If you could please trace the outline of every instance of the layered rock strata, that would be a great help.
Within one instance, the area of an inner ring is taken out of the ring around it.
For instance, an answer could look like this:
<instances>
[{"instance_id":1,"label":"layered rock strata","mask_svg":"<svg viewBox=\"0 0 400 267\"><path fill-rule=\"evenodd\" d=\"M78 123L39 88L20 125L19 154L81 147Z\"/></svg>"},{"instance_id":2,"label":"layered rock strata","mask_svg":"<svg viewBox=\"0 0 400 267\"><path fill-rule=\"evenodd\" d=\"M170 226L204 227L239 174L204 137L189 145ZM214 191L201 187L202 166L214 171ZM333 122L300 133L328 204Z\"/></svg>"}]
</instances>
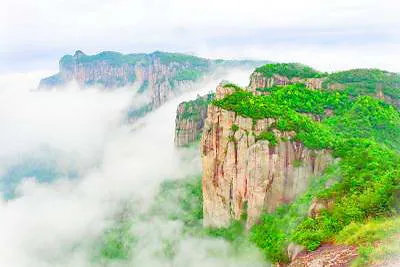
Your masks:
<instances>
[{"instance_id":1,"label":"layered rock strata","mask_svg":"<svg viewBox=\"0 0 400 267\"><path fill-rule=\"evenodd\" d=\"M278 85L282 86L291 84L300 83L304 83L308 88L315 89L321 89L324 78L304 78L296 77L290 78L281 75L275 74L270 77L266 77L261 73L255 72L250 76L250 81L249 90L253 92L257 92L256 89L259 88L269 88Z\"/></svg>"},{"instance_id":2,"label":"layered rock strata","mask_svg":"<svg viewBox=\"0 0 400 267\"><path fill-rule=\"evenodd\" d=\"M242 117L233 112L211 105L208 108L201 144L203 171L204 226L209 227L224 227L229 225L231 221L240 219L243 214L247 214L247 227L255 224L263 212L273 212L279 205L293 201L297 196L305 191L309 185L312 177L321 174L324 168L333 160L328 150L312 150L307 148L301 143L293 140L295 132L281 132L271 128L276 120L270 118L254 121L250 118ZM275 146L266 140L258 140L257 136L266 131L272 131L279 142ZM219 85L216 92L217 98L222 98L229 90Z\"/></svg>"}]
</instances>

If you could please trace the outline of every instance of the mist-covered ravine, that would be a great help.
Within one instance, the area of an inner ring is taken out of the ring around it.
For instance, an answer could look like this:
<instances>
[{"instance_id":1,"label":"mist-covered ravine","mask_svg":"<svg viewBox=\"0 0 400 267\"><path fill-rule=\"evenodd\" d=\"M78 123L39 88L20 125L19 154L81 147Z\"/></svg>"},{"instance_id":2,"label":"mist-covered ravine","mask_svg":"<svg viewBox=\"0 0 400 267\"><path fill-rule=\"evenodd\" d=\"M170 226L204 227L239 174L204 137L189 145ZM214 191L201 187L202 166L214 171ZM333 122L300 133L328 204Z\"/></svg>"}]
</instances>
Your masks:
<instances>
[{"instance_id":1,"label":"mist-covered ravine","mask_svg":"<svg viewBox=\"0 0 400 267\"><path fill-rule=\"evenodd\" d=\"M24 267L29 266L196 266L266 266L260 252L250 245L236 249L234 244L204 232L201 228L201 192L198 185L201 173L200 160L197 146L177 149L173 144L175 111L179 103L213 90L221 79L228 79L244 86L248 81L250 70L234 70L228 76L196 84L195 89L169 101L160 108L131 124L125 120L125 113L135 97L135 92L130 87L111 91L102 91L95 88L79 90L72 84L65 90L39 92L32 90L41 74L17 74L0 76L0 109L0 180L2 196L0 204L0 266Z\"/></svg>"}]
</instances>

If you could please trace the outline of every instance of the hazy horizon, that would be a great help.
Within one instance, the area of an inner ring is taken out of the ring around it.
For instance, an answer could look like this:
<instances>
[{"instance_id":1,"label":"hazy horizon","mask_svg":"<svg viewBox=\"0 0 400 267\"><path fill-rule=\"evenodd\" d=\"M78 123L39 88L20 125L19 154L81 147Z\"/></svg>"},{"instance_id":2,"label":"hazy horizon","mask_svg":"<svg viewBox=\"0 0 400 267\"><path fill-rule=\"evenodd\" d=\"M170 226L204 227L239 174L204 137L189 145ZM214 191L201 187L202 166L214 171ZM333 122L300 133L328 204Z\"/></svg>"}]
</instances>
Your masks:
<instances>
[{"instance_id":1,"label":"hazy horizon","mask_svg":"<svg viewBox=\"0 0 400 267\"><path fill-rule=\"evenodd\" d=\"M324 71L354 68L377 68L400 72L400 63L396 59L400 49L400 21L397 17L400 3L394 0L359 0L324 2L309 0L300 2L291 0L275 1L252 0L248 1L215 1L189 2L180 0L164 1L157 0L147 1L142 0L136 1L118 0L111 3L104 1L58 1L43 0L34 2L5 0L0 11L0 39L4 40L0 45L0 72L22 72L40 70L57 70L59 58L66 54L70 54L79 49L88 54L94 54L105 50L127 53L162 51L188 53L208 58L239 59L260 59L283 62L300 62Z\"/></svg>"}]
</instances>

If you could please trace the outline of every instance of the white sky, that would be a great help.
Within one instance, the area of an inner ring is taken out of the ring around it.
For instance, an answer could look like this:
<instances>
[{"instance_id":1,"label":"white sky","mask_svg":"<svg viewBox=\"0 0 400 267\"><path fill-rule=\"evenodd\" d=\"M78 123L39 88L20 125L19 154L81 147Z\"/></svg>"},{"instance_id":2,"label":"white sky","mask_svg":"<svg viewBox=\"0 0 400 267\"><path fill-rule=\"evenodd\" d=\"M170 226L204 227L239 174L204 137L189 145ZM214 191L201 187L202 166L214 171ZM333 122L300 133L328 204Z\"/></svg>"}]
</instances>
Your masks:
<instances>
[{"instance_id":1,"label":"white sky","mask_svg":"<svg viewBox=\"0 0 400 267\"><path fill-rule=\"evenodd\" d=\"M87 53L96 53L103 50L112 50L124 52L151 52L155 50L187 52L207 57L220 58L255 58L282 61L296 61L305 63L324 70L342 69L353 67L377 67L400 72L400 1L394 0L262 0L204 0L200 1L178 0L115 0L111 1L99 0L40 0L36 1L20 0L1 0L0 17L0 72L19 70L46 69L57 69L58 59L65 54L70 54L79 48Z\"/></svg>"}]
</instances>

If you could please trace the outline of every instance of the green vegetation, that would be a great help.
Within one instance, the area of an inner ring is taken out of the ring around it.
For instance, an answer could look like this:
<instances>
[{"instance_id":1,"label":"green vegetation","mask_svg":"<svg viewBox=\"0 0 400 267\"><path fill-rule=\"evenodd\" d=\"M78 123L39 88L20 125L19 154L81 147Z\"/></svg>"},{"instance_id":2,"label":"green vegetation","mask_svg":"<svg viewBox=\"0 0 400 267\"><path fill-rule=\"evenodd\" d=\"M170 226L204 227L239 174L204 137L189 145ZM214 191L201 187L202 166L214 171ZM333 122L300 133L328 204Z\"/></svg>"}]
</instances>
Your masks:
<instances>
[{"instance_id":1,"label":"green vegetation","mask_svg":"<svg viewBox=\"0 0 400 267\"><path fill-rule=\"evenodd\" d=\"M374 263L381 262L386 260L390 261L390 259L398 260L398 256L400 253L400 248L399 235L394 235L394 236L381 240L379 245L360 246L358 250L359 256L352 264L351 267L359 267L368 266ZM393 266L395 265L390 265Z\"/></svg>"},{"instance_id":2,"label":"green vegetation","mask_svg":"<svg viewBox=\"0 0 400 267\"><path fill-rule=\"evenodd\" d=\"M293 166L296 168L301 167L303 165L303 161L299 159L295 159L293 162Z\"/></svg>"},{"instance_id":3,"label":"green vegetation","mask_svg":"<svg viewBox=\"0 0 400 267\"><path fill-rule=\"evenodd\" d=\"M269 117L276 118L281 117L286 111L291 110L302 113L311 113L319 115L323 115L326 109L331 109L337 112L342 112L351 106L352 102L346 93L335 91L324 91L308 89L302 84L295 84L282 87L277 87L269 88L270 94L268 95L256 96L247 91L239 90L223 99L214 101L214 105L220 106L225 109L232 110L243 116L257 119L261 119Z\"/></svg>"},{"instance_id":4,"label":"green vegetation","mask_svg":"<svg viewBox=\"0 0 400 267\"><path fill-rule=\"evenodd\" d=\"M341 84L348 93L354 96L365 95L374 95L380 90L386 95L391 97L395 99L400 99L400 74L384 71L377 69L352 69L354 70L343 71L337 72L330 74L324 82L323 85L325 88L332 84Z\"/></svg>"},{"instance_id":5,"label":"green vegetation","mask_svg":"<svg viewBox=\"0 0 400 267\"><path fill-rule=\"evenodd\" d=\"M98 61L105 61L110 64L119 66L123 64L129 64L134 65L138 62L144 59L146 55L144 54L124 54L117 52L109 51L105 51L95 55L91 55L79 54L77 62L83 64L89 64ZM60 65L67 67L70 65L75 63L75 58L71 55L67 55L62 57L60 61Z\"/></svg>"},{"instance_id":6,"label":"green vegetation","mask_svg":"<svg viewBox=\"0 0 400 267\"><path fill-rule=\"evenodd\" d=\"M231 129L234 133L235 132L239 130L239 126L235 124L234 123L231 127Z\"/></svg>"},{"instance_id":7,"label":"green vegetation","mask_svg":"<svg viewBox=\"0 0 400 267\"><path fill-rule=\"evenodd\" d=\"M347 138L357 137L362 138L369 138L400 151L400 133L399 129L400 125L400 113L392 106L367 96L363 96L356 99L351 107L347 109L345 113L334 116L326 119L324 123L330 127L334 133L342 137Z\"/></svg>"},{"instance_id":8,"label":"green vegetation","mask_svg":"<svg viewBox=\"0 0 400 267\"><path fill-rule=\"evenodd\" d=\"M344 71L335 72L330 74L318 72L310 67L295 63L280 63L276 64L267 64L256 69L256 72L261 73L267 77L271 77L274 75L279 75L287 77L290 79L295 77L302 78L316 78L320 77L324 79L322 86L324 89L333 88L339 89L354 97L365 95L375 96L381 93L392 99L392 103L400 99L400 74L376 69L355 69ZM264 92L268 92L270 88L258 88L257 90Z\"/></svg>"},{"instance_id":9,"label":"green vegetation","mask_svg":"<svg viewBox=\"0 0 400 267\"><path fill-rule=\"evenodd\" d=\"M209 68L209 60L189 55L177 53L170 53L157 51L149 55L141 53L137 54L124 54L117 52L109 51L105 51L94 55L87 55L82 53L82 52L78 55L77 62L82 64L86 64L91 63L98 61L105 61L110 64L119 66L123 64L127 64L134 65L138 63L146 64L150 61L151 57L158 58L162 64L179 63L184 63L188 64L192 67L201 68ZM59 64L66 67L75 63L75 58L71 55L67 55L62 57Z\"/></svg>"},{"instance_id":10,"label":"green vegetation","mask_svg":"<svg viewBox=\"0 0 400 267\"><path fill-rule=\"evenodd\" d=\"M151 213L165 216L169 220L178 220L184 223L184 225L187 231L198 231L201 227L201 221L203 217L202 196L201 176L186 178L188 179L166 181L162 183L158 194L154 203L156 203L153 208Z\"/></svg>"},{"instance_id":11,"label":"green vegetation","mask_svg":"<svg viewBox=\"0 0 400 267\"><path fill-rule=\"evenodd\" d=\"M152 55L159 58L161 63L164 64L169 64L173 62L180 63L185 63L189 64L193 67L206 68L208 68L210 63L209 60L202 58L190 55L178 53L172 53L156 51L157 52L155 52L150 55Z\"/></svg>"},{"instance_id":12,"label":"green vegetation","mask_svg":"<svg viewBox=\"0 0 400 267\"><path fill-rule=\"evenodd\" d=\"M141 85L138 90L139 95L140 94L146 91L149 85L149 84L148 80L145 80Z\"/></svg>"},{"instance_id":13,"label":"green vegetation","mask_svg":"<svg viewBox=\"0 0 400 267\"><path fill-rule=\"evenodd\" d=\"M277 118L276 128L283 131L295 130L297 134L296 139L303 141L309 148L332 148L334 145L335 137L327 126L316 122L307 116L299 113L296 111L320 114L327 108L333 109L340 113L349 105L350 101L348 98L344 98L342 94L338 92L326 92L311 90L304 87L304 85L292 85L290 86L277 88L268 95L256 96L249 92L240 90L220 100L214 100L213 104L228 110L232 110L245 117L253 118L254 120L266 118ZM286 99L282 96L286 94Z\"/></svg>"},{"instance_id":14,"label":"green vegetation","mask_svg":"<svg viewBox=\"0 0 400 267\"><path fill-rule=\"evenodd\" d=\"M255 96L249 92L239 90L221 100L214 100L213 104L222 108L234 111L240 115L256 120L270 117L277 120L274 127L281 131L295 130L296 134L294 139L303 142L307 147L315 149L330 149L336 157L342 158L334 170L337 182L329 188L322 186L311 188L305 195L289 205L278 208L274 213L265 215L260 224L253 227L250 238L265 254L268 259L274 261L287 261L285 247L291 242L303 245L310 250L315 250L322 242L334 240L351 223L365 224L369 218L387 217L397 214L400 176L400 156L394 149L400 149L400 115L396 109L380 100L365 96L355 98L347 92L312 90L306 88L302 85L289 85L291 86L269 88L269 95ZM325 210L316 218L307 217L299 206L309 207L310 201L314 198L333 200L330 210ZM319 122L310 118L317 115L323 119ZM335 115L329 116L324 114L328 108ZM265 138L273 139L270 132L265 132Z\"/></svg>"},{"instance_id":15,"label":"green vegetation","mask_svg":"<svg viewBox=\"0 0 400 267\"><path fill-rule=\"evenodd\" d=\"M290 204L280 206L272 213L262 215L259 223L251 228L247 236L244 230L243 221L234 221L229 228L211 229L201 229L202 212L201 183L199 179L192 183L173 181L165 183L161 188L159 204L175 197L179 207L171 213L164 206L154 210L158 214L166 210L167 219L184 221L185 233L197 236L207 236L226 239L239 248L248 240L255 244L263 253L268 260L274 262L288 262L286 250L289 243L301 244L309 250L314 250L324 242L332 242L360 246L360 256L353 265L363 267L367 263L381 258L386 254L400 251L398 243L390 242L390 237L399 232L400 160L400 113L392 106L370 96L364 96L370 93L360 89L356 95L352 90L331 91L323 90L310 90L300 83L283 87L279 86L260 90L268 91L268 95L255 96L251 93L230 85L224 85L235 88L235 92L217 101L214 96L188 103L181 117L195 120L199 115L194 106L205 108L210 101L216 106L233 111L242 116L252 118L253 122L266 118L275 118L276 122L266 131L257 136L257 140L268 140L272 145L284 140L277 140L274 131L296 131L293 140L303 142L306 147L313 149L329 149L339 160L326 169L323 175L311 178L311 185L305 193ZM308 211L313 199L329 201L329 208L323 210L316 217L308 217ZM312 71L306 69L300 74L287 67L285 76L317 77L322 74L318 73L313 76ZM379 247L373 245L380 240L389 240ZM300 167L303 163L299 160L294 162L294 167ZM238 124L231 127L232 132L239 130ZM235 142L234 136L230 136L230 141Z\"/></svg>"},{"instance_id":16,"label":"green vegetation","mask_svg":"<svg viewBox=\"0 0 400 267\"><path fill-rule=\"evenodd\" d=\"M242 241L244 237L244 222L242 221L233 221L230 226L229 226L225 228L207 228L206 227L205 232L208 236L216 238L222 238L228 241L233 242ZM237 245L239 245L238 242Z\"/></svg>"},{"instance_id":17,"label":"green vegetation","mask_svg":"<svg viewBox=\"0 0 400 267\"><path fill-rule=\"evenodd\" d=\"M307 218L307 213L313 198L319 191L323 189L328 182L337 181L339 174L339 169L337 165L333 165L325 171L323 176L311 179L313 180L307 192L302 196L298 198L292 203L288 205L283 205L277 208L275 212L268 214L264 214L261 218L260 223L252 227L250 232L249 239L259 247L269 261L278 262L287 262L286 248L291 241L292 243L292 237L296 230L297 225Z\"/></svg>"},{"instance_id":18,"label":"green vegetation","mask_svg":"<svg viewBox=\"0 0 400 267\"><path fill-rule=\"evenodd\" d=\"M148 54L141 53L135 54L123 54L118 52L106 51L93 55L87 55L80 51L76 51L74 55L65 55L59 60L60 73L67 72L75 73L74 68L78 65L86 69L91 68L98 68L105 64L110 66L119 68L125 65L126 77L118 77L111 73L106 73L90 80L85 79L85 86L101 85L105 87L118 87L133 83L136 79L134 66L140 66L144 68L154 64L160 63L168 66L170 75L165 76L161 75L155 82L157 84L167 81L172 89L175 88L179 81L195 81L207 74L211 73L220 67L231 68L237 66L248 66L254 67L266 63L263 61L258 61L244 60L240 61L220 60L212 60L180 53L171 53L158 51ZM63 84L71 79L63 80L64 75L57 74L41 80L40 87L51 87ZM139 89L139 93L144 92L148 86L148 82L144 82Z\"/></svg>"},{"instance_id":19,"label":"green vegetation","mask_svg":"<svg viewBox=\"0 0 400 267\"><path fill-rule=\"evenodd\" d=\"M173 79L177 81L191 80L192 81L199 79L203 74L201 71L194 69L183 69L176 73L176 74Z\"/></svg>"},{"instance_id":20,"label":"green vegetation","mask_svg":"<svg viewBox=\"0 0 400 267\"><path fill-rule=\"evenodd\" d=\"M274 75L279 75L287 77L290 79L295 77L306 78L316 78L324 76L325 74L319 72L308 66L297 63L275 63L273 64L267 64L255 69L255 72L261 73L266 77L271 77Z\"/></svg>"},{"instance_id":21,"label":"green vegetation","mask_svg":"<svg viewBox=\"0 0 400 267\"><path fill-rule=\"evenodd\" d=\"M363 224L361 223L352 223L347 226L335 237L336 242L348 245L354 245L359 246L358 253L359 251L359 257L354 261L352 266L365 266L393 255L399 255L400 251L400 244L398 241L400 230L400 216L390 218L383 218L373 219Z\"/></svg>"},{"instance_id":22,"label":"green vegetation","mask_svg":"<svg viewBox=\"0 0 400 267\"><path fill-rule=\"evenodd\" d=\"M128 220L120 220L113 225L113 226L106 230L103 236L99 245L99 255L96 256L97 260L125 260L129 258L133 247L135 244L135 238L130 232L131 225L132 223Z\"/></svg>"},{"instance_id":23,"label":"green vegetation","mask_svg":"<svg viewBox=\"0 0 400 267\"><path fill-rule=\"evenodd\" d=\"M178 119L193 120L198 120L202 117L202 113L208 112L207 111L207 107L210 102L215 98L215 94L214 93L210 93L204 96L198 96L195 100L189 101L183 103L184 107L183 111Z\"/></svg>"},{"instance_id":24,"label":"green vegetation","mask_svg":"<svg viewBox=\"0 0 400 267\"><path fill-rule=\"evenodd\" d=\"M203 214L202 201L202 197L201 176L196 176L183 179L173 180L168 180L162 183L149 212L142 214L140 218L135 217L133 213L125 210L121 215L111 226L106 229L101 238L95 246L93 261L105 263L115 261L125 261L130 259L139 240L139 237L135 237L131 229L138 220L143 222L152 218L162 217L167 221L179 221L183 223L184 227L184 234L197 235L203 234L202 223ZM169 258L173 256L175 248L174 240L165 239L164 241L164 247L159 256ZM128 203L129 208L132 204Z\"/></svg>"},{"instance_id":25,"label":"green vegetation","mask_svg":"<svg viewBox=\"0 0 400 267\"><path fill-rule=\"evenodd\" d=\"M123 54L118 52L106 51L93 55L87 55L77 50L76 56L68 55L63 56L60 60L60 66L64 69L70 69L77 63L86 65L87 64L92 64L96 62L105 62L114 66L120 66L124 64L133 65L139 64L148 65L154 57L155 58L159 59L162 64L168 65L174 63L185 64L185 66L179 69L174 79L178 81L183 80L194 80L199 78L203 72L209 69L210 65L209 60L189 55L177 53L170 53L157 51L151 54L145 54L141 53L137 54Z\"/></svg>"},{"instance_id":26,"label":"green vegetation","mask_svg":"<svg viewBox=\"0 0 400 267\"><path fill-rule=\"evenodd\" d=\"M283 131L294 130L297 134L295 139L302 141L310 148L331 148L340 143L340 137L347 137L370 138L378 142L382 142L394 148L400 148L400 115L393 107L381 101L371 97L365 96L353 99L345 92L331 91L311 90L300 84L296 84L283 87L272 87L269 95L254 96L251 92L239 90L223 99L213 101L214 105L233 111L245 117L249 117L254 119L277 118L276 128ZM314 121L304 113L325 117L325 110L331 110L335 115L327 118L321 123Z\"/></svg>"},{"instance_id":27,"label":"green vegetation","mask_svg":"<svg viewBox=\"0 0 400 267\"><path fill-rule=\"evenodd\" d=\"M243 89L239 86L233 83L225 83L223 86L223 88L232 88L236 90L241 90Z\"/></svg>"},{"instance_id":28,"label":"green vegetation","mask_svg":"<svg viewBox=\"0 0 400 267\"><path fill-rule=\"evenodd\" d=\"M278 142L278 141L275 135L272 131L265 131L256 136L256 140L264 140L268 141L271 145L275 146Z\"/></svg>"},{"instance_id":29,"label":"green vegetation","mask_svg":"<svg viewBox=\"0 0 400 267\"><path fill-rule=\"evenodd\" d=\"M375 242L389 237L396 233L400 233L400 217L390 217L388 218L382 218L372 219L364 223L357 223L353 222L346 226L335 238L336 242L339 243L349 245L371 245Z\"/></svg>"},{"instance_id":30,"label":"green vegetation","mask_svg":"<svg viewBox=\"0 0 400 267\"><path fill-rule=\"evenodd\" d=\"M152 105L150 104L146 104L142 106L137 108L133 108L128 110L127 118L129 119L142 117L143 116L152 110Z\"/></svg>"},{"instance_id":31,"label":"green vegetation","mask_svg":"<svg viewBox=\"0 0 400 267\"><path fill-rule=\"evenodd\" d=\"M293 238L294 241L305 246L311 250L315 249L323 241L330 240L346 226L353 222L360 222L364 223L368 218L375 217L389 216L396 213L395 207L396 195L398 190L398 186L400 170L400 159L398 154L385 147L371 141L359 139L344 140L335 150L342 159L339 165L342 178L340 182L329 188L321 191L316 196L320 198L335 199L332 209L326 211L316 218L308 218L299 224Z\"/></svg>"}]
</instances>

